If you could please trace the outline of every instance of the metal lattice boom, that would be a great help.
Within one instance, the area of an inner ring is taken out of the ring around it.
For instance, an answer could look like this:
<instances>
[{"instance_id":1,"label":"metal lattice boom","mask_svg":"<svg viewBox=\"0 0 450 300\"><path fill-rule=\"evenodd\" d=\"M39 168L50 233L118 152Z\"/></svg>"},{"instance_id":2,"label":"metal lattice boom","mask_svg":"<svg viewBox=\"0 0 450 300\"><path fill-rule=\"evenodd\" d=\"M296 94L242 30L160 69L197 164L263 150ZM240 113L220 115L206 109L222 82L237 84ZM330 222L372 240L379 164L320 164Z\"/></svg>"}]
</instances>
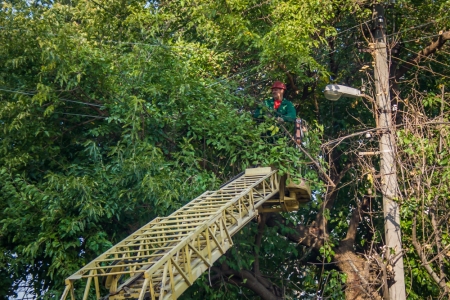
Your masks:
<instances>
[{"instance_id":1,"label":"metal lattice boom","mask_svg":"<svg viewBox=\"0 0 450 300\"><path fill-rule=\"evenodd\" d=\"M277 173L269 168L246 169L245 174L216 191L208 191L203 194L169 216L157 218L150 222L66 279L66 287L61 299L65 300L70 293L71 300L75 300L74 283L79 280L87 280L83 299L88 299L90 293L95 293L97 300L104 296L116 300L129 298L140 299L176 299L208 268L233 245L231 237L258 214L257 208L278 192L280 183ZM100 289L103 284L107 289Z\"/></svg>"}]
</instances>

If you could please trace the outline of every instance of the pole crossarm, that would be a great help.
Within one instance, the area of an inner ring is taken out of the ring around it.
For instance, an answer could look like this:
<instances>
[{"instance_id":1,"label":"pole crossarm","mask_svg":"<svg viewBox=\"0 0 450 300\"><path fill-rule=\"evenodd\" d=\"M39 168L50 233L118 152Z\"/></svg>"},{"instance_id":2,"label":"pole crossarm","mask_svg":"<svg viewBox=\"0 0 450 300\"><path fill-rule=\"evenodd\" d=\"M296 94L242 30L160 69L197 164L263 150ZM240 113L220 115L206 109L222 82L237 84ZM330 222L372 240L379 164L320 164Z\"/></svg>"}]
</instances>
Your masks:
<instances>
[{"instance_id":1,"label":"pole crossarm","mask_svg":"<svg viewBox=\"0 0 450 300\"><path fill-rule=\"evenodd\" d=\"M159 217L153 220L126 238L66 279L66 288L60 300L64 300L68 297L75 300L74 285L77 281L86 280L83 300L88 299L91 293L98 299L105 296L111 299L176 299L206 270L233 245L231 237L257 215L260 206L279 191L279 177L276 171L269 168L246 169L243 175L216 191L207 191L167 217Z\"/></svg>"}]
</instances>

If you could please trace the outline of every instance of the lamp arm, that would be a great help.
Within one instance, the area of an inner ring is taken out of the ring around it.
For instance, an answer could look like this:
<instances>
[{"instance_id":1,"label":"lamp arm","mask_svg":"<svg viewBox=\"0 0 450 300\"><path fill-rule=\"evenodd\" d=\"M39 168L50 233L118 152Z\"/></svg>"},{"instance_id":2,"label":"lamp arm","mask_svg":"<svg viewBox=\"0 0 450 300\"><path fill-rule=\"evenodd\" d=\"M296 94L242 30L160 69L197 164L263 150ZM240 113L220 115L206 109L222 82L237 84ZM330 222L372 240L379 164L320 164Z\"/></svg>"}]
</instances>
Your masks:
<instances>
[{"instance_id":1,"label":"lamp arm","mask_svg":"<svg viewBox=\"0 0 450 300\"><path fill-rule=\"evenodd\" d=\"M370 101L371 102L375 103L375 102L374 98L366 94L362 93L361 94L360 96Z\"/></svg>"}]
</instances>

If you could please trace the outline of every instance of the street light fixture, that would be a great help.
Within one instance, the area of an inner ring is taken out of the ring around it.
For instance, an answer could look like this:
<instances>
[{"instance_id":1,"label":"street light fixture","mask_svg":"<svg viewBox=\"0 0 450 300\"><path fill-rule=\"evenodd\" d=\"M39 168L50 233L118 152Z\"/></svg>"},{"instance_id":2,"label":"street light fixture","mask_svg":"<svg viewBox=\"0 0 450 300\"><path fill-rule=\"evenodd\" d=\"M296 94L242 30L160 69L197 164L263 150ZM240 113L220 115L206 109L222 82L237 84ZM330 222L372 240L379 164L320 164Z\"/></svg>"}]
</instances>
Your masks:
<instances>
[{"instance_id":1,"label":"street light fixture","mask_svg":"<svg viewBox=\"0 0 450 300\"><path fill-rule=\"evenodd\" d=\"M325 97L329 100L334 101L338 100L341 96L347 97L354 98L362 97L363 96L360 90L353 88L341 85L333 84L331 84L326 86L324 91Z\"/></svg>"}]
</instances>

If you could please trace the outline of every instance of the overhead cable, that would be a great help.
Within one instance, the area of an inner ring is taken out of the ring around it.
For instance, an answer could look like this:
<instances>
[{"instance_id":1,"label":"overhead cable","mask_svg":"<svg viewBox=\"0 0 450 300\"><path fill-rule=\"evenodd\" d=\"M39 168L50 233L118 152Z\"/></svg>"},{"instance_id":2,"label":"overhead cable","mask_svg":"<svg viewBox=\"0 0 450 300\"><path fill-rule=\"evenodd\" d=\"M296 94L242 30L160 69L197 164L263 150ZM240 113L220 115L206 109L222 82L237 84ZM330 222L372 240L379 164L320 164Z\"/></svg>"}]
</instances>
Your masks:
<instances>
[{"instance_id":1,"label":"overhead cable","mask_svg":"<svg viewBox=\"0 0 450 300\"><path fill-rule=\"evenodd\" d=\"M435 35L431 35L417 38L405 41L401 41L401 43L405 43L413 41L415 41L423 39L430 38L442 35L440 34L433 34Z\"/></svg>"},{"instance_id":2,"label":"overhead cable","mask_svg":"<svg viewBox=\"0 0 450 300\"><path fill-rule=\"evenodd\" d=\"M417 55L418 56L423 56L426 60L430 60L447 67L450 69L450 65L448 65L437 60L430 57L431 56L426 56L422 54L419 54L419 53L409 49L405 47L402 47L406 50Z\"/></svg>"},{"instance_id":3,"label":"overhead cable","mask_svg":"<svg viewBox=\"0 0 450 300\"><path fill-rule=\"evenodd\" d=\"M98 118L107 119L107 117L99 116L88 115L82 114L67 113L61 112L53 112L56 114L60 114L69 115L78 116L87 117Z\"/></svg>"},{"instance_id":4,"label":"overhead cable","mask_svg":"<svg viewBox=\"0 0 450 300\"><path fill-rule=\"evenodd\" d=\"M365 24L370 22L376 19L374 18L373 18L369 20L358 24L342 31L335 35L337 36L346 32L353 29Z\"/></svg>"},{"instance_id":5,"label":"overhead cable","mask_svg":"<svg viewBox=\"0 0 450 300\"><path fill-rule=\"evenodd\" d=\"M407 28L403 30L387 35L386 36L386 37L390 37L391 36L400 34L411 30L419 28L424 27L431 24L435 24L445 18L444 17L443 17L437 19L426 23L423 23L413 27Z\"/></svg>"},{"instance_id":6,"label":"overhead cable","mask_svg":"<svg viewBox=\"0 0 450 300\"><path fill-rule=\"evenodd\" d=\"M0 87L0 91L2 91L19 94L29 95L33 96L37 94L36 92L28 92L17 90L11 90L3 88ZM75 103L92 106L98 107L102 107L102 105L99 105L91 103L78 101L61 98L58 97L57 99L62 101Z\"/></svg>"},{"instance_id":7,"label":"overhead cable","mask_svg":"<svg viewBox=\"0 0 450 300\"><path fill-rule=\"evenodd\" d=\"M242 90L242 91L247 89L258 84L262 83L271 79L272 78L266 78L268 79L264 79L248 86L243 87Z\"/></svg>"},{"instance_id":8,"label":"overhead cable","mask_svg":"<svg viewBox=\"0 0 450 300\"><path fill-rule=\"evenodd\" d=\"M249 72L250 71L255 69L259 67L253 67L251 68L250 68L242 72L238 73L235 74L226 78L222 79L219 80L214 83L213 83L209 85L205 87L208 88L217 84L224 81L228 81L230 79L239 75L241 75Z\"/></svg>"},{"instance_id":9,"label":"overhead cable","mask_svg":"<svg viewBox=\"0 0 450 300\"><path fill-rule=\"evenodd\" d=\"M59 112L55 112L53 113L60 114L71 115L85 117L100 118L105 119L108 117L98 116L88 115L82 114L78 114ZM36 95L36 93L32 93L28 92L13 90L4 89L0 88L0 91L10 92L19 94L30 95ZM101 105L99 105L88 103L77 101L66 99L58 98L58 100L77 103L82 104L94 106L101 107Z\"/></svg>"},{"instance_id":10,"label":"overhead cable","mask_svg":"<svg viewBox=\"0 0 450 300\"><path fill-rule=\"evenodd\" d=\"M445 78L446 78L450 79L450 76L445 75L434 71L418 64L415 64L404 60L396 57L391 57L394 59L396 59L403 62L408 64L412 66L414 66L429 72L436 75L441 76Z\"/></svg>"}]
</instances>

